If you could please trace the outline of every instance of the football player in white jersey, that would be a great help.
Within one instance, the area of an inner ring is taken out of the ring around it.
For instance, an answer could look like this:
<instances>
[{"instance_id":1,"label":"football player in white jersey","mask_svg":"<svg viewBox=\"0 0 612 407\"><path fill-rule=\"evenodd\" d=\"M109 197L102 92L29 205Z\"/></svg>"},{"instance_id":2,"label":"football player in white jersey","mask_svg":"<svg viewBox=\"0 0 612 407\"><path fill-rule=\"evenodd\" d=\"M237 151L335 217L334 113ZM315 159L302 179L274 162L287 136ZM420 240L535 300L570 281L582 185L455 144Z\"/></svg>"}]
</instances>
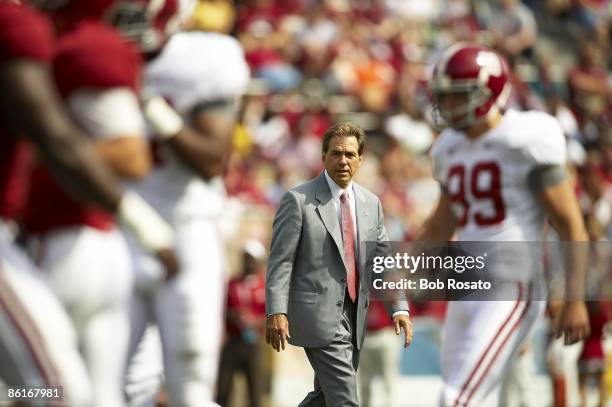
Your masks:
<instances>
[{"instance_id":1,"label":"football player in white jersey","mask_svg":"<svg viewBox=\"0 0 612 407\"><path fill-rule=\"evenodd\" d=\"M507 64L496 52L482 46L470 44L456 44L445 51L435 66L431 83L434 110L448 127L440 134L431 152L434 175L443 188L436 208L415 239L422 242L451 240L456 231L459 241L514 242L541 242L546 219L550 219L563 241L586 241L587 237L579 207L572 188L565 174L566 150L562 129L554 118L543 112L502 111L510 89ZM497 301L454 301L450 303L444 328L442 352L443 388L440 402L442 406L498 406L501 379L508 363L529 335L543 310L545 298L537 298L533 290L537 269L530 267L516 267L507 263L502 278L514 287ZM588 318L583 300L585 253L577 246L570 249L567 279L569 290L559 334L564 334L566 343L574 343L588 335Z\"/></svg>"},{"instance_id":2,"label":"football player in white jersey","mask_svg":"<svg viewBox=\"0 0 612 407\"><path fill-rule=\"evenodd\" d=\"M224 271L223 243L218 228L218 221L223 212L225 191L221 175L231 149L233 132L237 116L239 98L245 90L249 79L249 72L241 46L233 37L213 33L187 32L173 35L160 53L150 60L144 72L144 81L153 96L144 105L145 115L151 125L157 145L158 164L151 174L134 187L149 202L174 226L181 269L176 279L167 285L159 284L162 277L161 269L151 257L133 245L133 252L136 263L136 298L133 306L131 352L135 353L148 323L157 323L161 339L166 388L171 405L192 406L213 405L215 385L222 330L226 278ZM147 378L147 373L137 372L139 366L130 366L128 370L127 396L131 388L143 390L131 378ZM146 361L146 357L139 355L134 360ZM141 344L140 349L157 349Z\"/></svg>"}]
</instances>

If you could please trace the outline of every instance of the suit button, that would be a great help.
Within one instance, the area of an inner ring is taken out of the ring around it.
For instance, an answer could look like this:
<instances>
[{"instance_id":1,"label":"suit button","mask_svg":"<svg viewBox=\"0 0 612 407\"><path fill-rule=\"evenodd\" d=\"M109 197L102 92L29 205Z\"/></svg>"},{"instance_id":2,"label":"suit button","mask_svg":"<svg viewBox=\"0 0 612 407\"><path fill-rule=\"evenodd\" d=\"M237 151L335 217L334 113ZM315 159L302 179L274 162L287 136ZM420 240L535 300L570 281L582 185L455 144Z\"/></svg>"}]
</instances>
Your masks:
<instances>
[{"instance_id":1,"label":"suit button","mask_svg":"<svg viewBox=\"0 0 612 407\"><path fill-rule=\"evenodd\" d=\"M337 304L337 306L342 306L342 301L338 301Z\"/></svg>"}]
</instances>

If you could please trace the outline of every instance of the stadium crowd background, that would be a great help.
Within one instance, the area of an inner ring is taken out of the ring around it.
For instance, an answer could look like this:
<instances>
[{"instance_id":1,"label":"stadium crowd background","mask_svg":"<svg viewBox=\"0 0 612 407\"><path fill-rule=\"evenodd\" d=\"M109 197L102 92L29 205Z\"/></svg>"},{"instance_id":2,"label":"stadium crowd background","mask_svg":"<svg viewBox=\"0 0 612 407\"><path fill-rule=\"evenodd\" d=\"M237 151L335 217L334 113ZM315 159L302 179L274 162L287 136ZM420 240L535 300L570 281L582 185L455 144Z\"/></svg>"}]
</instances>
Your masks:
<instances>
[{"instance_id":1,"label":"stadium crowd background","mask_svg":"<svg viewBox=\"0 0 612 407\"><path fill-rule=\"evenodd\" d=\"M225 178L230 199L224 219L229 244L237 254L244 237L259 239L268 248L273 213L284 191L318 174L322 169L320 142L324 132L336 119L352 119L366 129L369 137L364 163L356 179L381 197L390 240L409 240L428 215L437 198L438 188L430 173L428 150L436 136L427 93L427 80L432 64L443 49L458 41L477 41L493 47L506 56L511 63L513 89L510 108L544 110L558 117L568 138L569 164L592 241L609 240L612 235L612 83L610 50L612 5L608 0L426 0L207 0L198 2L190 24L197 29L230 33L242 42L254 79L245 98L240 125L235 134L235 149ZM416 328L421 317L442 321L444 304L418 304L412 309ZM239 269L240 256L232 256L232 270Z\"/></svg>"},{"instance_id":2,"label":"stadium crowd background","mask_svg":"<svg viewBox=\"0 0 612 407\"><path fill-rule=\"evenodd\" d=\"M541 109L557 116L565 129L570 145L570 162L575 169L576 185L593 239L607 239L612 233L609 207L612 176L612 96L610 89L609 17L612 7L607 1L543 1L383 0L292 0L280 2L268 0L200 1L192 22L200 29L232 33L240 39L255 78L245 99L241 126L235 137L236 152L232 158L226 178L228 192L247 208L272 214L283 192L293 186L318 174L322 169L320 143L323 133L330 123L339 119L353 119L367 130L369 137L364 166L358 174L358 181L379 194L384 206L388 232L392 240L409 239L429 212L438 193L430 174L427 152L436 135L428 105L427 78L433 62L442 50L456 41L478 41L492 46L508 57L512 64L513 84L510 106L519 109Z\"/></svg>"}]
</instances>

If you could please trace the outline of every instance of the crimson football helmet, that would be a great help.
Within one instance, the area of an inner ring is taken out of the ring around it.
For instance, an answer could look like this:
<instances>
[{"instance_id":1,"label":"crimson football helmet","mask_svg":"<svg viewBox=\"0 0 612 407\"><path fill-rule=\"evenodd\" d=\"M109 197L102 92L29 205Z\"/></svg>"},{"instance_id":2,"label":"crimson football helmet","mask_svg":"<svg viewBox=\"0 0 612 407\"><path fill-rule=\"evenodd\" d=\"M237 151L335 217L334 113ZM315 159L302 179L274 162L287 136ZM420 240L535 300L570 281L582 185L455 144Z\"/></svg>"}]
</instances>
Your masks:
<instances>
[{"instance_id":1,"label":"crimson football helmet","mask_svg":"<svg viewBox=\"0 0 612 407\"><path fill-rule=\"evenodd\" d=\"M114 26L126 37L139 45L143 53L153 52L161 49L170 35L177 31L180 25L178 0L29 0L33 5L41 9L52 13L57 20L61 20L69 26L85 20L94 20L103 21Z\"/></svg>"},{"instance_id":2,"label":"crimson football helmet","mask_svg":"<svg viewBox=\"0 0 612 407\"><path fill-rule=\"evenodd\" d=\"M435 66L430 84L430 88L436 122L440 118L448 125L457 129L465 129L482 120L505 106L510 92L509 69L505 60L493 50L477 44L460 43L452 46L445 50ZM439 101L440 96L449 93L461 93L465 95L465 103L451 109L445 108Z\"/></svg>"},{"instance_id":3,"label":"crimson football helmet","mask_svg":"<svg viewBox=\"0 0 612 407\"><path fill-rule=\"evenodd\" d=\"M180 28L179 5L178 0L119 0L108 12L105 20L113 25L126 37L134 41L140 48L143 53L152 53L160 50L171 35L175 33Z\"/></svg>"}]
</instances>

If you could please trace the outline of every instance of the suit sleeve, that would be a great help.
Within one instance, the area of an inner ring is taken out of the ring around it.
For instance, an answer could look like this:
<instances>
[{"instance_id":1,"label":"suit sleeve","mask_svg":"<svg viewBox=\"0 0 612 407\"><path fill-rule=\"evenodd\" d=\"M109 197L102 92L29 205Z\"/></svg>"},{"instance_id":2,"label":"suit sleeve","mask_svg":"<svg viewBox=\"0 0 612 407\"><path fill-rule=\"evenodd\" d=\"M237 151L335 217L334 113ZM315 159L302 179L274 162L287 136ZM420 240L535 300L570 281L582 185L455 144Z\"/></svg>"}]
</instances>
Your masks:
<instances>
[{"instance_id":1,"label":"suit sleeve","mask_svg":"<svg viewBox=\"0 0 612 407\"><path fill-rule=\"evenodd\" d=\"M378 230L376 256L389 256L392 249L384 224L384 216L380 200L377 201L378 217ZM408 302L405 297L401 298L396 298L396 300L389 303L385 303L388 312L391 317L396 313L400 311L409 311L409 307ZM403 295L398 293L399 295Z\"/></svg>"},{"instance_id":2,"label":"suit sleeve","mask_svg":"<svg viewBox=\"0 0 612 407\"><path fill-rule=\"evenodd\" d=\"M275 216L266 279L266 314L272 314L287 313L291 277L302 228L302 214L300 205L296 196L292 191L288 191L283 197Z\"/></svg>"}]
</instances>

